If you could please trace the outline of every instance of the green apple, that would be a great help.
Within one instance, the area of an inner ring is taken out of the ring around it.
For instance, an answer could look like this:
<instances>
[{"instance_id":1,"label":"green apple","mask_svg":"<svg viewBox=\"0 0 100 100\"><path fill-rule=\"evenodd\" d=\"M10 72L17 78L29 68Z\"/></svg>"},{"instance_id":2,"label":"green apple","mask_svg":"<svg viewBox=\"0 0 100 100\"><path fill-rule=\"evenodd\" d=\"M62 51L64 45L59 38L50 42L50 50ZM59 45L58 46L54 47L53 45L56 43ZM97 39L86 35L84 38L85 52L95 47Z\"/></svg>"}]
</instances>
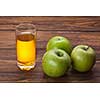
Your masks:
<instances>
[{"instance_id":1,"label":"green apple","mask_svg":"<svg viewBox=\"0 0 100 100\"><path fill-rule=\"evenodd\" d=\"M52 49L55 48L61 49L65 51L69 54L71 53L72 49L72 45L69 40L64 37L60 36L56 36L54 37L53 37L48 41L46 49L47 49L47 51Z\"/></svg>"},{"instance_id":2,"label":"green apple","mask_svg":"<svg viewBox=\"0 0 100 100\"><path fill-rule=\"evenodd\" d=\"M71 60L69 55L63 50L59 49L53 49L48 51L47 51L44 55L42 59L42 64L44 73L49 76L52 77L59 77L65 74L66 70L67 71L71 64Z\"/></svg>"},{"instance_id":3,"label":"green apple","mask_svg":"<svg viewBox=\"0 0 100 100\"><path fill-rule=\"evenodd\" d=\"M93 65L95 64L96 58L96 54L94 50L90 47L86 45L79 45L77 46L73 49L73 50L71 54L72 63L73 69L74 69L79 72L86 72L92 69Z\"/></svg>"}]
</instances>

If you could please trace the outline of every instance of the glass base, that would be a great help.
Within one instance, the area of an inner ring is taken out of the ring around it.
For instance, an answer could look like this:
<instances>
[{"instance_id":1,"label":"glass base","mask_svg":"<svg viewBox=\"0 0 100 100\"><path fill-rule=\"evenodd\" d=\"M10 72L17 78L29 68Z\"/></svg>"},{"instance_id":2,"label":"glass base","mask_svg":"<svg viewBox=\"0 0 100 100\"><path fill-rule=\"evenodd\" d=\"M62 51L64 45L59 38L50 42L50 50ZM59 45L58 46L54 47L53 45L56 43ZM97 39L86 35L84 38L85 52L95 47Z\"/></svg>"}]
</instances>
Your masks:
<instances>
[{"instance_id":1,"label":"glass base","mask_svg":"<svg viewBox=\"0 0 100 100\"><path fill-rule=\"evenodd\" d=\"M31 65L27 65L27 66L21 63L17 62L17 66L22 70L24 71L28 71L34 68L35 67L35 63Z\"/></svg>"}]
</instances>

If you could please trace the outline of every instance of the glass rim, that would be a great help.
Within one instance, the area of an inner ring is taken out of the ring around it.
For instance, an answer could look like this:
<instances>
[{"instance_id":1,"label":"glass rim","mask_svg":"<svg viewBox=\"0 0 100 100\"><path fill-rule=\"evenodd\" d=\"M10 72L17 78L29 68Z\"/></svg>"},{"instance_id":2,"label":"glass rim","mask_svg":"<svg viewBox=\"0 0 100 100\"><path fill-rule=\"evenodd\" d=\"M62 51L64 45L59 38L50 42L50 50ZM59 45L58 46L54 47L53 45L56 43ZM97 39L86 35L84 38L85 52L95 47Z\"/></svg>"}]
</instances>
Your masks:
<instances>
[{"instance_id":1,"label":"glass rim","mask_svg":"<svg viewBox=\"0 0 100 100\"><path fill-rule=\"evenodd\" d=\"M34 24L28 23L20 23L22 24L18 24L16 27L16 31L19 30L24 29L24 31L26 26L26 30L31 29L35 31L36 31L36 26Z\"/></svg>"}]
</instances>

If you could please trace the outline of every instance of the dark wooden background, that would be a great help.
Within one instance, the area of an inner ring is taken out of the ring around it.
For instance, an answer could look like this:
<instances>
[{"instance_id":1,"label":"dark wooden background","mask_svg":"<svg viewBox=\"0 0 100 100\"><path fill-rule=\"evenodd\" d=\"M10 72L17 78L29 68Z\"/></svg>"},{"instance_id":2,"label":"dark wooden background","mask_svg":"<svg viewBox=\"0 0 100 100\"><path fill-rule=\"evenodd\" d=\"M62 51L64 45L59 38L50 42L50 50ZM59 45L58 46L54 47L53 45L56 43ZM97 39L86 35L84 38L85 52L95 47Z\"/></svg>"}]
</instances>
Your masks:
<instances>
[{"instance_id":1,"label":"dark wooden background","mask_svg":"<svg viewBox=\"0 0 100 100\"><path fill-rule=\"evenodd\" d=\"M100 17L36 17L2 17L4 16L0 17L0 82L100 82ZM82 74L84 73L78 73L74 71L70 70L65 76L58 78L51 78L43 74L41 62L42 57L45 51L46 45L48 40L53 36L56 36L54 35L59 35L64 36L68 38L72 41L73 47L79 44L86 44L91 46L95 49L97 58L96 59L96 63L92 71ZM16 61L15 44L15 26L19 24L24 22L28 22L36 25L37 29L37 62L36 66L34 70L28 72L24 72L19 70L16 65Z\"/></svg>"}]
</instances>

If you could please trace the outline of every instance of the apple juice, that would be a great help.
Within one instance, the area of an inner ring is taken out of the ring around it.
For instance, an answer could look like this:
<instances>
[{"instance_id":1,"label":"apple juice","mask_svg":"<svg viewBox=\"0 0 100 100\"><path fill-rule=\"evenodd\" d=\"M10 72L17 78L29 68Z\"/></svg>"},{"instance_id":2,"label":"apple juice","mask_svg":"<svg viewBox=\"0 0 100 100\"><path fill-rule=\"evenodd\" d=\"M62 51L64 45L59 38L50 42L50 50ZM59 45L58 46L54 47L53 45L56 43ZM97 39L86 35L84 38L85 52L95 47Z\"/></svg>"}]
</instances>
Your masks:
<instances>
[{"instance_id":1,"label":"apple juice","mask_svg":"<svg viewBox=\"0 0 100 100\"><path fill-rule=\"evenodd\" d=\"M17 35L16 40L16 44L17 50L16 48L17 52L17 60L18 62L17 63L21 70L29 70L33 68L34 68L36 57L36 40L34 35L32 34L19 34L21 35Z\"/></svg>"}]
</instances>

